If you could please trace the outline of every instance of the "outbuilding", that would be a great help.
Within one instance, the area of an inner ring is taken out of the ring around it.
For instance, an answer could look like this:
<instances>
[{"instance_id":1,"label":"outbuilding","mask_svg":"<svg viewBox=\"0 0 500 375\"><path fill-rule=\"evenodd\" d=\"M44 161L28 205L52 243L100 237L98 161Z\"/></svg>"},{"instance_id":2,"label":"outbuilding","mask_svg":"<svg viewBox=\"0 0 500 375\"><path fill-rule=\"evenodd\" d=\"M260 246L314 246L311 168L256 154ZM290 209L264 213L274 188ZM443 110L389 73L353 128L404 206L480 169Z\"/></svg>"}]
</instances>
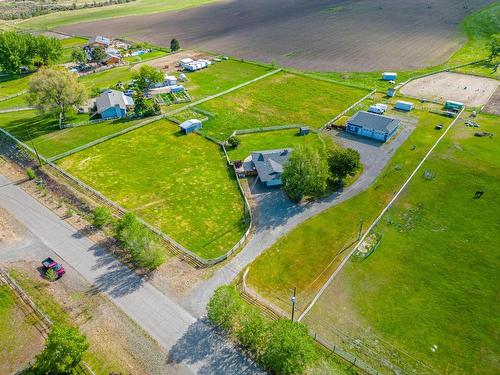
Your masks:
<instances>
[{"instance_id":1,"label":"outbuilding","mask_svg":"<svg viewBox=\"0 0 500 375\"><path fill-rule=\"evenodd\" d=\"M386 72L382 73L382 80L387 81L395 81L397 78L397 73L393 72Z\"/></svg>"},{"instance_id":2,"label":"outbuilding","mask_svg":"<svg viewBox=\"0 0 500 375\"><path fill-rule=\"evenodd\" d=\"M464 106L464 104L463 103L451 100L447 100L444 105L445 109L456 111L460 111Z\"/></svg>"},{"instance_id":3,"label":"outbuilding","mask_svg":"<svg viewBox=\"0 0 500 375\"><path fill-rule=\"evenodd\" d=\"M192 133L193 132L202 128L202 122L199 120L195 119L191 119L184 122L179 125L182 131L186 134Z\"/></svg>"},{"instance_id":4,"label":"outbuilding","mask_svg":"<svg viewBox=\"0 0 500 375\"><path fill-rule=\"evenodd\" d=\"M105 49L109 47L111 42L110 39L102 36L95 36L90 38L87 44L88 47L92 48L96 48L96 47Z\"/></svg>"},{"instance_id":5,"label":"outbuilding","mask_svg":"<svg viewBox=\"0 0 500 375\"><path fill-rule=\"evenodd\" d=\"M299 128L299 135L302 136L308 135L310 132L310 128L306 126L303 126Z\"/></svg>"},{"instance_id":6,"label":"outbuilding","mask_svg":"<svg viewBox=\"0 0 500 375\"><path fill-rule=\"evenodd\" d=\"M397 101L394 107L396 109L409 112L410 111L413 109L414 104L410 102L402 101Z\"/></svg>"},{"instance_id":7,"label":"outbuilding","mask_svg":"<svg viewBox=\"0 0 500 375\"><path fill-rule=\"evenodd\" d=\"M385 142L396 132L400 124L400 120L386 116L363 111L358 112L346 122L346 131L349 133L355 134Z\"/></svg>"},{"instance_id":8,"label":"outbuilding","mask_svg":"<svg viewBox=\"0 0 500 375\"><path fill-rule=\"evenodd\" d=\"M165 77L164 82L166 86L172 86L177 85L177 78L174 76L169 75L165 75Z\"/></svg>"},{"instance_id":9,"label":"outbuilding","mask_svg":"<svg viewBox=\"0 0 500 375\"><path fill-rule=\"evenodd\" d=\"M392 87L391 87L387 89L387 96L390 97L394 97L396 93L396 89Z\"/></svg>"},{"instance_id":10,"label":"outbuilding","mask_svg":"<svg viewBox=\"0 0 500 375\"><path fill-rule=\"evenodd\" d=\"M133 100L130 96L126 96L123 92L109 89L104 92L96 99L96 103L97 113L100 114L102 119L121 118L126 117L127 113L134 104Z\"/></svg>"}]
</instances>

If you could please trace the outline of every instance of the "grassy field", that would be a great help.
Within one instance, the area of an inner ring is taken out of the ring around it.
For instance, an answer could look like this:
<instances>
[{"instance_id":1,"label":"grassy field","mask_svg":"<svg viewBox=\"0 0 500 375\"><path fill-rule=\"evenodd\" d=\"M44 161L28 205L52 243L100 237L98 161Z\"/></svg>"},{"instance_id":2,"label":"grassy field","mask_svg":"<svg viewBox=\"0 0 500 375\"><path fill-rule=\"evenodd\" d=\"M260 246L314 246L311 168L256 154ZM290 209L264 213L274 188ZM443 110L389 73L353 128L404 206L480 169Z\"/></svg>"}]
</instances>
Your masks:
<instances>
[{"instance_id":1,"label":"grassy field","mask_svg":"<svg viewBox=\"0 0 500 375\"><path fill-rule=\"evenodd\" d=\"M404 368L411 369L413 360L400 352L405 352L435 369L438 373L457 374L498 374L500 350L498 335L500 328L500 307L498 297L500 255L496 249L500 223L497 216L500 211L500 161L497 156L500 151L500 144L496 138L478 138L473 135L476 130L459 123L441 143L416 177L374 231L382 236L381 244L371 256L362 262L350 262L321 298L306 319L308 325L337 341L339 335L329 327L333 327L381 352L382 357L393 351L384 341L398 349L401 362L410 361ZM497 132L499 117L480 115L475 121L481 124L481 131ZM431 180L424 178L423 171L431 171L436 177ZM479 199L472 199L477 190L484 190L484 196Z\"/></svg>"},{"instance_id":2,"label":"grassy field","mask_svg":"<svg viewBox=\"0 0 500 375\"><path fill-rule=\"evenodd\" d=\"M28 83L30 75L14 75L0 76L0 99L5 98L27 89L28 87Z\"/></svg>"},{"instance_id":3,"label":"grassy field","mask_svg":"<svg viewBox=\"0 0 500 375\"><path fill-rule=\"evenodd\" d=\"M92 125L76 127L76 128L59 129L58 121L52 117L45 117L39 116L37 112L31 110L0 114L0 127L8 131L13 135L31 146L30 135L38 152L46 157L51 157L70 150L107 135L114 133L131 126L143 120L140 119L134 120L111 120ZM88 119L88 115L75 115L67 120L73 122L84 121Z\"/></svg>"},{"instance_id":4,"label":"grassy field","mask_svg":"<svg viewBox=\"0 0 500 375\"><path fill-rule=\"evenodd\" d=\"M460 26L461 31L469 40L457 51L453 54L447 62L441 65L430 67L424 69L412 71L398 71L398 82L403 82L412 77L451 67L460 65L480 60L486 59L489 55L487 44L490 36L500 30L500 3L495 3L467 17ZM314 75L335 80L341 82L356 84L369 88L376 88L383 91L392 86L389 82L380 80L382 72L366 72L361 73L343 72L329 72L327 73L314 73ZM485 62L457 69L456 71L469 74L474 74L493 78L500 79L500 71L495 73L492 65Z\"/></svg>"},{"instance_id":5,"label":"grassy field","mask_svg":"<svg viewBox=\"0 0 500 375\"><path fill-rule=\"evenodd\" d=\"M63 48L62 54L61 55L58 61L59 64L62 64L71 62L71 55L74 48L78 47L82 47L87 43L87 39L78 37L71 37L73 38L62 39L61 41Z\"/></svg>"},{"instance_id":6,"label":"grassy field","mask_svg":"<svg viewBox=\"0 0 500 375\"><path fill-rule=\"evenodd\" d=\"M167 52L160 50L153 50L155 51L148 52L141 55L133 56L129 56L122 59L125 61L131 63L141 62L147 60L149 60L157 58L162 57L168 54Z\"/></svg>"},{"instance_id":7,"label":"grassy field","mask_svg":"<svg viewBox=\"0 0 500 375\"><path fill-rule=\"evenodd\" d=\"M240 84L268 73L273 70L271 67L266 67L231 59L213 64L206 69L191 73L187 73L188 82L184 84L188 90L193 99L200 99L224 91Z\"/></svg>"},{"instance_id":8,"label":"grassy field","mask_svg":"<svg viewBox=\"0 0 500 375\"><path fill-rule=\"evenodd\" d=\"M298 129L291 129L289 130L285 130L239 135L241 141L240 145L236 148L227 147L227 151L228 155L231 160L243 160L254 151L268 150L284 148L293 148L302 145L310 145L314 147L322 147L325 142L331 142L330 138L323 137L313 133L306 136L298 136Z\"/></svg>"},{"instance_id":9,"label":"grassy field","mask_svg":"<svg viewBox=\"0 0 500 375\"><path fill-rule=\"evenodd\" d=\"M198 107L215 115L203 124L203 132L222 140L227 138L234 130L267 127L279 125L308 125L314 128L319 128L348 106L368 93L364 90L286 73L279 73L270 77L223 96L202 104Z\"/></svg>"},{"instance_id":10,"label":"grassy field","mask_svg":"<svg viewBox=\"0 0 500 375\"><path fill-rule=\"evenodd\" d=\"M297 310L303 310L317 291L331 274L356 239L360 222L370 223L402 184L431 146L439 135L434 129L435 123L449 124L450 119L420 110L414 110L410 116L417 116L419 120L415 129L408 139L395 153L388 164L373 184L364 192L304 222L279 240L258 258L251 266L247 282L261 294L281 307L288 309L290 288L297 287L298 297Z\"/></svg>"},{"instance_id":11,"label":"grassy field","mask_svg":"<svg viewBox=\"0 0 500 375\"><path fill-rule=\"evenodd\" d=\"M89 90L89 92L96 89L101 89L111 88L115 86L118 82L128 82L132 80L133 72L131 67L127 66L122 66L83 76L79 78L79 81L85 85Z\"/></svg>"},{"instance_id":12,"label":"grassy field","mask_svg":"<svg viewBox=\"0 0 500 375\"><path fill-rule=\"evenodd\" d=\"M0 101L0 110L10 109L15 108L28 107L28 105L26 102L27 95L23 94L25 95L20 95L6 100Z\"/></svg>"},{"instance_id":13,"label":"grassy field","mask_svg":"<svg viewBox=\"0 0 500 375\"><path fill-rule=\"evenodd\" d=\"M73 11L60 12L28 19L22 22L18 23L18 26L23 28L40 30L51 29L64 25L110 18L141 15L182 9L193 7L212 2L217 0L138 0L128 3L96 8L91 8Z\"/></svg>"},{"instance_id":14,"label":"grassy field","mask_svg":"<svg viewBox=\"0 0 500 375\"><path fill-rule=\"evenodd\" d=\"M16 373L24 368L42 348L43 346L43 338L32 322L17 305L16 298L14 294L10 288L4 284L0 283L0 373L5 374Z\"/></svg>"},{"instance_id":15,"label":"grassy field","mask_svg":"<svg viewBox=\"0 0 500 375\"><path fill-rule=\"evenodd\" d=\"M232 172L226 165L219 146L195 134L187 136L181 134L175 125L167 121L160 121L65 158L59 162L61 166L108 197L162 230L188 249L206 258L216 257L228 251L241 237L245 231L243 200L239 193L235 177Z\"/></svg>"}]
</instances>

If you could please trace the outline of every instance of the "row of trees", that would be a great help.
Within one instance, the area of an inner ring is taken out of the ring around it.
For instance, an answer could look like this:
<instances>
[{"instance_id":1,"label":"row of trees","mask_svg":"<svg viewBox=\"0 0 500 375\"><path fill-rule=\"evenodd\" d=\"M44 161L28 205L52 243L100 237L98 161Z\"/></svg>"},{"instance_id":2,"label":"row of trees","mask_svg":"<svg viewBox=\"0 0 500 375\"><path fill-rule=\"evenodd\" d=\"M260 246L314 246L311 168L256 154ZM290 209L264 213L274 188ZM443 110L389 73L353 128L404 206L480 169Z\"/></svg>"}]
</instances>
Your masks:
<instances>
[{"instance_id":1,"label":"row of trees","mask_svg":"<svg viewBox=\"0 0 500 375\"><path fill-rule=\"evenodd\" d=\"M321 149L315 148L308 146L304 146L295 148L286 164L282 174L283 189L293 201L299 201L306 197L315 197L320 196L326 192L329 184L342 184L346 177L350 175L354 175L361 165L359 153L353 149L336 147L329 147Z\"/></svg>"},{"instance_id":2,"label":"row of trees","mask_svg":"<svg viewBox=\"0 0 500 375\"><path fill-rule=\"evenodd\" d=\"M48 37L41 35L35 35L13 31L0 32L0 69L5 72L17 74L23 66L31 69L36 66L40 66L52 64L58 60L62 51L62 43L57 39Z\"/></svg>"},{"instance_id":3,"label":"row of trees","mask_svg":"<svg viewBox=\"0 0 500 375\"><path fill-rule=\"evenodd\" d=\"M316 351L307 329L303 324L283 319L279 319L275 321L270 321L264 318L261 312L254 307L244 303L234 286L222 286L216 290L207 307L208 317L212 323L231 334L245 347L249 349L260 364L272 373L277 374L301 374L309 367L316 358Z\"/></svg>"}]
</instances>

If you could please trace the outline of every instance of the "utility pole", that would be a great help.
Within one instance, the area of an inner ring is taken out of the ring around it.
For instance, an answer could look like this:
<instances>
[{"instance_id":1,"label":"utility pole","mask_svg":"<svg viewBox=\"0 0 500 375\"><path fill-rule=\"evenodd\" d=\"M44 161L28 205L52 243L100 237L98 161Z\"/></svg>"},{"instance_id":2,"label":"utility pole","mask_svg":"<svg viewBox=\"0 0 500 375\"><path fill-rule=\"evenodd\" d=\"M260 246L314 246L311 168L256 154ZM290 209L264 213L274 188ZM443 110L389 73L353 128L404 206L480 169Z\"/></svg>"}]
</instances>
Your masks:
<instances>
[{"instance_id":1,"label":"utility pole","mask_svg":"<svg viewBox=\"0 0 500 375\"><path fill-rule=\"evenodd\" d=\"M294 287L293 296L291 297L292 309L291 316L291 320L294 321L294 317L296 301L296 287Z\"/></svg>"},{"instance_id":2,"label":"utility pole","mask_svg":"<svg viewBox=\"0 0 500 375\"><path fill-rule=\"evenodd\" d=\"M27 133L30 140L30 142L35 153L36 154L40 169L42 166L42 164L41 159L34 143L28 128L26 128Z\"/></svg>"},{"instance_id":3,"label":"utility pole","mask_svg":"<svg viewBox=\"0 0 500 375\"><path fill-rule=\"evenodd\" d=\"M363 223L363 219L360 223L360 224L358 235L358 240L357 238L358 242L361 238L362 232Z\"/></svg>"}]
</instances>

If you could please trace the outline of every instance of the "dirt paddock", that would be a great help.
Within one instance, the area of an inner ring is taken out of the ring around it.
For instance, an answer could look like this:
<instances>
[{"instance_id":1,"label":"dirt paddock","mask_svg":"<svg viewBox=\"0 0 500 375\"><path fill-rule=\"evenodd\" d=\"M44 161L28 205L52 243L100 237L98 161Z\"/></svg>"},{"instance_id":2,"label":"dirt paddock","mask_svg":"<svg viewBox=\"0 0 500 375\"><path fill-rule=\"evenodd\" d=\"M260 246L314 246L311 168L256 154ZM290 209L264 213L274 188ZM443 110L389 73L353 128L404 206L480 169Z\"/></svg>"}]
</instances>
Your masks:
<instances>
[{"instance_id":1,"label":"dirt paddock","mask_svg":"<svg viewBox=\"0 0 500 375\"><path fill-rule=\"evenodd\" d=\"M487 104L490 99L499 85L499 81L492 79L456 73L444 72L414 80L399 90L402 94L414 97L442 102L449 100L453 100L461 102L468 106L479 107Z\"/></svg>"},{"instance_id":2,"label":"dirt paddock","mask_svg":"<svg viewBox=\"0 0 500 375\"><path fill-rule=\"evenodd\" d=\"M102 35L142 40L169 47L171 37L176 37L184 48L201 49L269 63L274 60L281 65L312 71L362 71L385 70L410 70L444 62L465 40L458 27L465 16L495 0L477 0L469 2L469 9L464 8L463 1L452 0L221 0L203 6L177 11L146 15L117 18L64 26L59 30L75 35L91 36Z\"/></svg>"}]
</instances>

